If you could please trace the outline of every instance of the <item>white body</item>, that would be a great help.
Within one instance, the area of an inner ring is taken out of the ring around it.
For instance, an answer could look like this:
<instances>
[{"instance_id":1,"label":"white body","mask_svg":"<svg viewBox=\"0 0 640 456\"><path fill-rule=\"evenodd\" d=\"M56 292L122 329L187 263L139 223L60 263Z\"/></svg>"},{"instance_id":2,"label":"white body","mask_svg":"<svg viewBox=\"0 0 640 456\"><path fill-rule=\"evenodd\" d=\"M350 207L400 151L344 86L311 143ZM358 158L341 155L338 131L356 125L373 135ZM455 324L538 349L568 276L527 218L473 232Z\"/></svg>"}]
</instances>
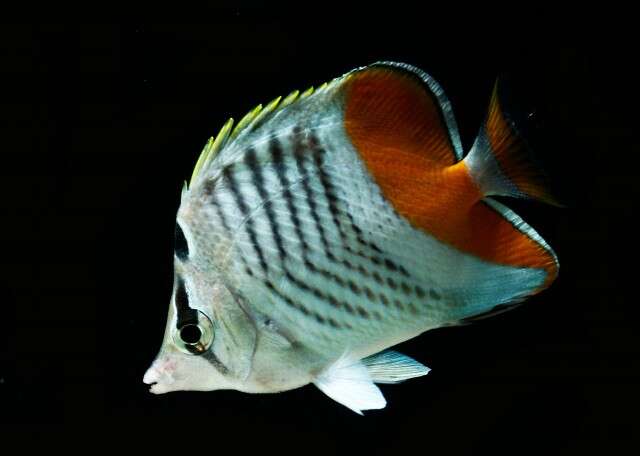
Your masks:
<instances>
[{"instance_id":1,"label":"white body","mask_svg":"<svg viewBox=\"0 0 640 456\"><path fill-rule=\"evenodd\" d=\"M175 295L172 301L163 348L145 379L157 393L180 389L211 389L230 388L248 392L278 392L314 382L326 392L332 390L326 372L347 368L373 385L359 361L430 329L449 324L520 298L544 282L545 271L491 264L457 250L413 226L395 212L364 165L346 133L343 115L342 78L274 112L229 138L183 194L177 218L188 244L189 254L187 261L176 258L176 274L183 278L191 307L209 315L215 334L211 348L216 364L204 357L180 352L172 342L176 328ZM426 83L439 97L458 159L463 159L458 134L448 102L435 82L422 73ZM521 219L500 204L489 200L491 207L511 218L515 227L535 233ZM374 392L371 404L348 405L349 399L337 399L355 410L384 406ZM424 374L429 370L407 358L403 365L413 365L404 378Z\"/></svg>"}]
</instances>

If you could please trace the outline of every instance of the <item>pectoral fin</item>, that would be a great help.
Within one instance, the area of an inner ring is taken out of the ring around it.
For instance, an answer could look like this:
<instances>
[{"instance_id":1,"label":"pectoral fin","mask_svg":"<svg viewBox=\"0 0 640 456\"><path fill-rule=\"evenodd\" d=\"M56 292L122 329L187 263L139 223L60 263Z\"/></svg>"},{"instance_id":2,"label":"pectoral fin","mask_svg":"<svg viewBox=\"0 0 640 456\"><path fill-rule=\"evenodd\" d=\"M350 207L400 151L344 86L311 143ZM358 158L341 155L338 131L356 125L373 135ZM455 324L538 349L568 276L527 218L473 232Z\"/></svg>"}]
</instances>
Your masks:
<instances>
[{"instance_id":1,"label":"pectoral fin","mask_svg":"<svg viewBox=\"0 0 640 456\"><path fill-rule=\"evenodd\" d=\"M417 361L396 351L386 350L356 362L349 362L344 356L327 369L314 381L315 385L328 396L357 413L362 415L362 410L379 409L386 407L386 401L381 392L375 383L398 383L408 379L426 375L431 370Z\"/></svg>"}]
</instances>

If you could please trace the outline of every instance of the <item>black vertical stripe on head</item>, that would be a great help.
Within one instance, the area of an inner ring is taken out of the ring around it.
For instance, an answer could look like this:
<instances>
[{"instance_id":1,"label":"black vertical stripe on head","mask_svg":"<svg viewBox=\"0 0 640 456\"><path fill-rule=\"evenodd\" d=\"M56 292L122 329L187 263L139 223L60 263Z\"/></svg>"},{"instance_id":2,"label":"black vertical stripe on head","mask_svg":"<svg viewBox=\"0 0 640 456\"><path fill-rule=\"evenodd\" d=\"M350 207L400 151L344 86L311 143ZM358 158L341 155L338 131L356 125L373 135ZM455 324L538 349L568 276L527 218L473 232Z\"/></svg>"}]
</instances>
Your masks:
<instances>
[{"instance_id":1,"label":"black vertical stripe on head","mask_svg":"<svg viewBox=\"0 0 640 456\"><path fill-rule=\"evenodd\" d=\"M177 322L176 326L178 329L187 324L198 324L198 315L195 309L190 308L188 296L182 278L177 278L177 284L174 298L177 316Z\"/></svg>"},{"instance_id":2,"label":"black vertical stripe on head","mask_svg":"<svg viewBox=\"0 0 640 456\"><path fill-rule=\"evenodd\" d=\"M224 374L228 374L228 369L216 356L210 348L202 354L202 357L215 367L220 373Z\"/></svg>"},{"instance_id":3,"label":"black vertical stripe on head","mask_svg":"<svg viewBox=\"0 0 640 456\"><path fill-rule=\"evenodd\" d=\"M247 215L249 215L249 210L242 194L239 190L233 172L232 166L230 165L223 169L223 176L233 196L234 200L244 217L247 217L244 227L250 239L250 241L255 252L258 257L261 268L266 273L269 269L263 253L258 242L254 226L253 219Z\"/></svg>"},{"instance_id":4,"label":"black vertical stripe on head","mask_svg":"<svg viewBox=\"0 0 640 456\"><path fill-rule=\"evenodd\" d=\"M175 254L181 261L185 261L189 255L189 250L187 242L183 231L178 223L176 223L175 228L175 243L174 248Z\"/></svg>"},{"instance_id":5,"label":"black vertical stripe on head","mask_svg":"<svg viewBox=\"0 0 640 456\"><path fill-rule=\"evenodd\" d=\"M287 257L286 253L275 214L273 210L272 203L265 187L265 184L261 166L258 162L256 152L254 148L249 148L246 153L244 159L245 163L250 169L252 176L252 182L256 188L260 197L265 202L263 206L265 210L274 241L278 250L278 251L281 262Z\"/></svg>"}]
</instances>

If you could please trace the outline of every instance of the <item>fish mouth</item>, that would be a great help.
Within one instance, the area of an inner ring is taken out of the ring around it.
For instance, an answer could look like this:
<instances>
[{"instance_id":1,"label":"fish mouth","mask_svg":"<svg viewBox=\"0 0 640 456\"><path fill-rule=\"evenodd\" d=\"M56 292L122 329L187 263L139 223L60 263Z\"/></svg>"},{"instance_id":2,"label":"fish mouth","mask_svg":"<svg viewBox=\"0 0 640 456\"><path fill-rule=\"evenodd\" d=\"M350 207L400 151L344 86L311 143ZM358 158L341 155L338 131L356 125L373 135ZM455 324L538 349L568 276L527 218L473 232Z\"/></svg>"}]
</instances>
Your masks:
<instances>
[{"instance_id":1,"label":"fish mouth","mask_svg":"<svg viewBox=\"0 0 640 456\"><path fill-rule=\"evenodd\" d=\"M151 366L146 372L143 377L143 383L150 385L149 392L154 393L157 388L159 379L159 375L157 371Z\"/></svg>"},{"instance_id":2,"label":"fish mouth","mask_svg":"<svg viewBox=\"0 0 640 456\"><path fill-rule=\"evenodd\" d=\"M146 372L143 377L143 383L150 385L149 391L154 394L162 394L171 391L171 386L175 381L173 377L170 374L163 370L159 370L154 363Z\"/></svg>"}]
</instances>

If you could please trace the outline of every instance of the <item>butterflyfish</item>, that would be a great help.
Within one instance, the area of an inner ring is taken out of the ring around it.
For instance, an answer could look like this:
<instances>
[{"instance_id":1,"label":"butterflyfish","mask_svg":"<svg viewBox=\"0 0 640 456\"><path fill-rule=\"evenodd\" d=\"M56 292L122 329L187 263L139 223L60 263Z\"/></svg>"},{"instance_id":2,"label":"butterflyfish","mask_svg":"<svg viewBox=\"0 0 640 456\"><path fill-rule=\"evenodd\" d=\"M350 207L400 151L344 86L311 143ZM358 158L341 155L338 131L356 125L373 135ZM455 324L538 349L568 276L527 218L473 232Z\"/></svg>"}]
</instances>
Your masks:
<instances>
[{"instance_id":1,"label":"butterflyfish","mask_svg":"<svg viewBox=\"0 0 640 456\"><path fill-rule=\"evenodd\" d=\"M428 374L430 368L391 348L432 328L459 324L500 312L549 287L558 275L559 260L539 234L494 196L528 198L554 204L544 173L531 163L528 147L505 111L495 89L484 124L470 150L465 155L450 103L440 85L422 70L403 63L380 62L353 70L314 90L296 91L253 109L237 123L229 118L216 137L208 140L182 193L175 228L174 283L161 350L143 378L153 392L232 389L250 393L280 392L312 384L331 398L358 413L385 407L386 401L376 383L395 383Z\"/></svg>"}]
</instances>

